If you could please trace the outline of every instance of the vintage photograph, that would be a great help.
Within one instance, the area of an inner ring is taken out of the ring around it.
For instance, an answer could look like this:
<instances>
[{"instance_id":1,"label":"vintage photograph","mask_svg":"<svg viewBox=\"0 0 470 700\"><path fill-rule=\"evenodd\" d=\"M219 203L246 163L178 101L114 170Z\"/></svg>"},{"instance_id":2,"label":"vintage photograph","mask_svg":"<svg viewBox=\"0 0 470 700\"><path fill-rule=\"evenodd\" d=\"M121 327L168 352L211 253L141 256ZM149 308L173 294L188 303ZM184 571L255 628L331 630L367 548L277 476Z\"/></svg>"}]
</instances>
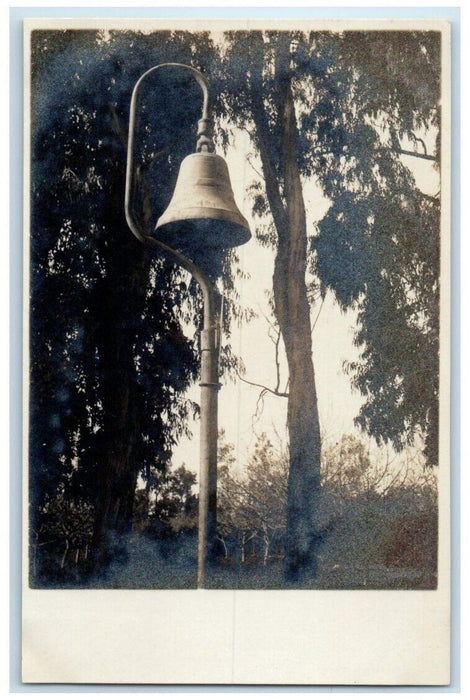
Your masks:
<instances>
[{"instance_id":1,"label":"vintage photograph","mask_svg":"<svg viewBox=\"0 0 470 700\"><path fill-rule=\"evenodd\" d=\"M442 276L442 247L449 247L450 231L442 217L443 69L443 25L432 28L381 28L247 27L197 23L190 29L95 26L31 27L27 60L29 167L27 237L28 318L27 573L30 589L436 590L439 586L440 522L439 496L450 465L439 425L448 402L448 386L442 382L444 336L441 300L448 297L449 278Z\"/></svg>"}]
</instances>

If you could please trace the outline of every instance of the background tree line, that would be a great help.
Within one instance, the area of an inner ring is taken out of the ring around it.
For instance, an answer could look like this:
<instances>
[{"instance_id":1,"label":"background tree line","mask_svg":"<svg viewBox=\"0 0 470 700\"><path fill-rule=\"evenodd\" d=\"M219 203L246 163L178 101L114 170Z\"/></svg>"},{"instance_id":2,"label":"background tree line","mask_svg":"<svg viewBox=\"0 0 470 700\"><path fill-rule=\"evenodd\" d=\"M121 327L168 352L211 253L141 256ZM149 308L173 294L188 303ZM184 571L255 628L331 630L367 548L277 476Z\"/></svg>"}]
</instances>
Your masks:
<instances>
[{"instance_id":1,"label":"background tree line","mask_svg":"<svg viewBox=\"0 0 470 700\"><path fill-rule=\"evenodd\" d=\"M435 32L226 32L223 50L207 33L159 32L35 31L32 35L30 389L30 506L31 540L37 577L39 539L51 520L63 521L63 534L71 527L66 518L82 524L83 538L64 545L64 563L73 553L95 574L126 555L127 541L146 495L157 480L170 480L171 451L186 428L186 418L199 409L184 396L198 372L198 339L187 328L199 328L200 302L195 287L180 270L161 258L151 257L130 235L122 213L128 109L133 84L150 65L172 61L192 64L210 76L222 146L232 139L226 123L248 131L261 171L251 188L258 241L274 252L273 305L288 363L288 444L283 535L261 520L256 542L264 542L266 562L282 538L286 582L316 577L324 533L321 525L325 506L321 439L311 341L312 312L329 289L342 307L357 310L360 361L347 366L353 383L366 399L356 422L377 440L401 450L421 436L428 466L437 465L438 443L439 279L439 197L421 193L403 155L439 161L440 35ZM167 205L181 158L194 149L194 133L200 109L199 89L171 74L142 105L139 181L143 224L149 229ZM198 260L214 279L223 279L228 308L225 330L228 336L231 318L244 313L237 306L234 278L238 273L235 255ZM304 186L314 179L331 205L321 221L308 221ZM227 344L222 355L222 369L229 372L238 365ZM221 470L221 494L226 491L229 475ZM256 478L249 486L256 493Z\"/></svg>"},{"instance_id":2,"label":"background tree line","mask_svg":"<svg viewBox=\"0 0 470 700\"><path fill-rule=\"evenodd\" d=\"M338 442L324 441L321 473L322 507L315 525L323 540L318 551L319 571L315 585L319 587L406 587L433 588L437 580L437 487L435 474L425 470L417 452L413 450L399 468L384 450L372 456L365 442L354 435L344 434ZM264 432L259 437L246 463L237 468L234 444L227 442L223 430L220 434L218 536L221 545L217 567L211 573L212 585L221 586L246 587L254 586L271 587L281 584L286 542L286 501L289 457L285 446L277 438L274 445ZM197 538L197 480L193 472L182 465L163 476L155 469L152 480L136 490L131 540L145 539L147 556L162 566L187 553ZM79 580L86 566L93 533L93 518L89 506L66 500L61 493L44 507L41 530L35 535L33 564L35 568L39 558L66 583ZM177 583L174 572L169 578L173 586ZM117 581L122 574L117 567Z\"/></svg>"}]
</instances>

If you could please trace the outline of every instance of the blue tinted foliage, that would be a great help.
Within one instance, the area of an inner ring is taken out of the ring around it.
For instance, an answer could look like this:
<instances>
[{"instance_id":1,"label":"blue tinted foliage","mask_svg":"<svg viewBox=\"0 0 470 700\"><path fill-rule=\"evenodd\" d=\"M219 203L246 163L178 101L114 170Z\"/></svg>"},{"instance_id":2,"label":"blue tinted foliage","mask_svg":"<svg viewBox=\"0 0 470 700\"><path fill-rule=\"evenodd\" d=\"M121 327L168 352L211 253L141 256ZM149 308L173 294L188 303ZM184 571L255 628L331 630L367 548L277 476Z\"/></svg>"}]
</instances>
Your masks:
<instances>
[{"instance_id":1,"label":"blue tinted foliage","mask_svg":"<svg viewBox=\"0 0 470 700\"><path fill-rule=\"evenodd\" d=\"M437 411L439 376L438 367L440 194L422 194L401 157L404 139L412 143L417 157L433 158L438 169L440 156L440 33L431 31L316 32L290 33L290 59L287 72L274 79L276 62L282 42L281 32L233 32L227 35L230 41L224 72L234 80L223 94L223 108L228 116L249 131L255 146L269 154L262 163L263 178L252 185L253 213L261 217L258 238L279 252L280 229L287 228L279 201L271 213L278 235L267 235L269 189L279 188L285 216L289 211L289 187L284 178L283 113L277 107L283 80L289 80L295 100L297 131L295 138L296 162L303 179L312 178L331 204L323 219L307 222L309 259L306 268L315 275L322 291L331 290L343 310L352 305L359 312L357 342L362 351L361 361L349 367L353 383L367 398L357 422L379 440L391 440L397 449L420 432L425 438L428 464L436 464L438 439Z\"/></svg>"},{"instance_id":2,"label":"blue tinted foliage","mask_svg":"<svg viewBox=\"0 0 470 700\"><path fill-rule=\"evenodd\" d=\"M169 60L207 69L214 57L208 36L165 32L149 35L121 31L104 36L98 32L33 32L32 36L31 217L31 424L30 441L32 534L39 533L44 504L59 491L68 500L86 499L94 511L94 547L105 558L113 555L106 550L106 529L123 534L131 527L132 505L137 474L146 474L150 466L165 471L174 445L185 430L191 403L176 400L194 380L198 365L198 345L183 332L184 314L199 325L200 306L195 285L181 284L181 271L144 250L131 234L124 218L124 187L129 104L134 83L147 68ZM168 203L182 158L194 150L202 100L200 88L175 69L154 78L142 103L136 155L141 170L136 207L149 231ZM218 256L201 261L214 278L225 272L227 289L231 287L229 267Z\"/></svg>"}]
</instances>

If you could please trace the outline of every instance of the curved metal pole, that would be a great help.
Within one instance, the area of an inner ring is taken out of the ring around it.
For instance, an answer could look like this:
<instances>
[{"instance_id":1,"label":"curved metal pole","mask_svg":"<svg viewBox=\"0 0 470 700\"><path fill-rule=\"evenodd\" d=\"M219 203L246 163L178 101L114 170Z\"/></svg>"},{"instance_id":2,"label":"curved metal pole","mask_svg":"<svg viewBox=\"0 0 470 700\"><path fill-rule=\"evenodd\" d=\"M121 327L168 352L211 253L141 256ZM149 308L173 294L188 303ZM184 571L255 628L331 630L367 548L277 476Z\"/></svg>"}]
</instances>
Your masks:
<instances>
[{"instance_id":1,"label":"curved metal pole","mask_svg":"<svg viewBox=\"0 0 470 700\"><path fill-rule=\"evenodd\" d=\"M201 87L203 94L203 109L201 121L210 121L209 87L206 79L202 73L193 67L178 63L163 63L149 69L139 78L134 87L131 100L129 123L125 191L125 215L129 228L139 241L152 247L157 247L171 256L194 276L201 288L204 296L204 313L213 318L213 297L212 286L209 280L194 263L180 252L172 248L150 236L141 228L136 220L133 210L134 179L134 150L137 108L140 89L143 81L158 70L170 67L174 67L184 69L190 72Z\"/></svg>"},{"instance_id":2,"label":"curved metal pole","mask_svg":"<svg viewBox=\"0 0 470 700\"><path fill-rule=\"evenodd\" d=\"M144 242L142 235L139 228L135 226L132 208L134 181L134 150L137 107L142 84L147 78L158 70L170 67L180 68L189 71L201 88L203 93L203 107L202 118L199 123L200 127L198 135L206 133L210 128L210 124L211 120L210 115L209 92L208 82L201 72L190 66L184 64L174 63L164 63L153 67L148 70L139 78L134 87L131 100L130 109L128 139L125 193L125 211L127 223L136 237L142 242Z\"/></svg>"},{"instance_id":3,"label":"curved metal pole","mask_svg":"<svg viewBox=\"0 0 470 700\"><path fill-rule=\"evenodd\" d=\"M219 337L213 285L209 279L196 264L183 254L146 233L138 223L133 212L134 161L134 144L137 106L140 88L144 79L159 69L169 67L176 67L189 70L202 89L204 98L202 118L199 122L198 134L199 138L198 149L210 148L211 123L209 113L209 95L207 81L201 73L192 67L176 63L166 63L151 68L140 77L133 90L130 109L125 194L125 212L126 220L131 231L141 243L165 253L190 273L197 281L203 294L204 321L201 337L201 367L200 372L201 410L200 477L198 546L198 567L197 582L198 588L204 588L208 549L212 546L216 532L217 464L217 396L219 388L218 373Z\"/></svg>"}]
</instances>

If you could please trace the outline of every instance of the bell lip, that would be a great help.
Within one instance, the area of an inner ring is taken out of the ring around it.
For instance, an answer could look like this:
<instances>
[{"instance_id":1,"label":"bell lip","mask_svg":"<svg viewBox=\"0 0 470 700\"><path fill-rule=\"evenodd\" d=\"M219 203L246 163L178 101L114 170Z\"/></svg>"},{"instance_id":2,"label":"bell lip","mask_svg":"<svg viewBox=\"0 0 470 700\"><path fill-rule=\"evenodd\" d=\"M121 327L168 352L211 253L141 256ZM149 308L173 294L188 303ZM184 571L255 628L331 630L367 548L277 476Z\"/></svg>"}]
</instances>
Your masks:
<instances>
[{"instance_id":1,"label":"bell lip","mask_svg":"<svg viewBox=\"0 0 470 700\"><path fill-rule=\"evenodd\" d=\"M157 240L167 241L165 234L165 229L171 229L169 232L172 238L179 224L192 223L197 227L197 222L210 222L216 230L218 221L231 224L234 228L229 234L225 233L223 237L217 237L215 245L224 248L228 248L237 247L246 243L251 239L252 235L248 223L245 218L241 215L235 219L232 212L224 212L218 209L207 209L208 213L213 212L214 216L207 216L201 217L199 208L195 208L199 216L189 216L189 209L184 216L174 217L165 220L164 213L158 220L154 230ZM183 235L186 237L186 231Z\"/></svg>"},{"instance_id":2,"label":"bell lip","mask_svg":"<svg viewBox=\"0 0 470 700\"><path fill-rule=\"evenodd\" d=\"M166 211L161 215L157 221L155 228L156 230L170 223L175 224L179 221L187 221L210 220L215 222L220 221L226 221L237 225L247 230L247 233L251 236L249 225L247 221L241 212L235 213L232 211L209 207L204 207L206 216L201 216L201 207L188 207L181 215L166 217Z\"/></svg>"}]
</instances>

